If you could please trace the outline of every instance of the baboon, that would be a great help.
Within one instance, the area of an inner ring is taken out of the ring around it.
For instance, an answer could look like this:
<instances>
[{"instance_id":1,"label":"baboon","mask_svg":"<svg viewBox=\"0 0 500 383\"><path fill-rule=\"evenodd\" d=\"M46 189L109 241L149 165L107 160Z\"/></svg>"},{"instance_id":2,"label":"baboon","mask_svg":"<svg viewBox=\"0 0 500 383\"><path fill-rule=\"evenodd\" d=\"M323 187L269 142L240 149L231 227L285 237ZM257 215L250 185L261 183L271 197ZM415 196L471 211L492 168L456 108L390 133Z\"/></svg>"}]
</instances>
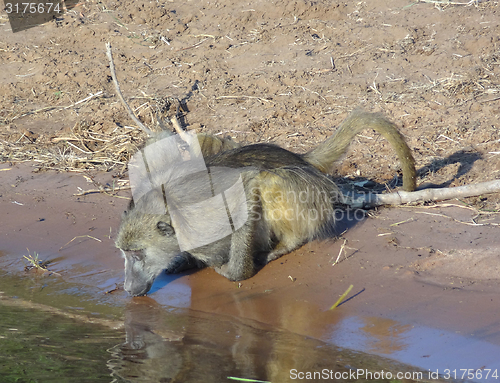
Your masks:
<instances>
[{"instance_id":1,"label":"baboon","mask_svg":"<svg viewBox=\"0 0 500 383\"><path fill-rule=\"evenodd\" d=\"M403 189L413 191L416 186L416 174L413 157L404 139L394 124L378 114L356 110L340 125L335 134L314 149L303 155L294 153L272 144L256 144L239 147L235 143L207 135L198 137L207 170L174 177L183 168L164 169L153 189L137 200L132 200L127 210L123 215L116 242L125 259L125 290L132 296L144 295L149 291L154 280L161 272L174 273L190 268L209 266L233 282L253 277L259 268L311 240L328 234L334 223L334 209L343 203L339 189L328 175L336 161L344 154L355 135L365 129L373 129L388 140L397 153L403 172ZM226 191L240 180L242 194L229 195ZM224 232L220 216L229 217L230 233ZM202 202L221 194L224 205ZM235 211L243 211L243 215L230 215ZM198 209L183 209L194 205Z\"/></svg>"}]
</instances>

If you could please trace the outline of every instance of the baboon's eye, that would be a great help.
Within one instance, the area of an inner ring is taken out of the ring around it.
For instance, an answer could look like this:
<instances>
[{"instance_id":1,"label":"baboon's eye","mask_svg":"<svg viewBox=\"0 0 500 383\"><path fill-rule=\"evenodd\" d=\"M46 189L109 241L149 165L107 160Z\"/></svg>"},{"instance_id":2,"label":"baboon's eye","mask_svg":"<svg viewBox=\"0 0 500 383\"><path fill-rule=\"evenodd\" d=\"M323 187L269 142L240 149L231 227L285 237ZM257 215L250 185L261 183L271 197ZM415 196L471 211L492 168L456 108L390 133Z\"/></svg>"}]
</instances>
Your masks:
<instances>
[{"instance_id":1,"label":"baboon's eye","mask_svg":"<svg viewBox=\"0 0 500 383\"><path fill-rule=\"evenodd\" d=\"M157 224L157 227L160 232L165 235L173 235L175 232L172 226L163 221L159 221Z\"/></svg>"},{"instance_id":2,"label":"baboon's eye","mask_svg":"<svg viewBox=\"0 0 500 383\"><path fill-rule=\"evenodd\" d=\"M144 259L144 255L143 250L131 250L127 252L134 260L135 261L140 261Z\"/></svg>"}]
</instances>

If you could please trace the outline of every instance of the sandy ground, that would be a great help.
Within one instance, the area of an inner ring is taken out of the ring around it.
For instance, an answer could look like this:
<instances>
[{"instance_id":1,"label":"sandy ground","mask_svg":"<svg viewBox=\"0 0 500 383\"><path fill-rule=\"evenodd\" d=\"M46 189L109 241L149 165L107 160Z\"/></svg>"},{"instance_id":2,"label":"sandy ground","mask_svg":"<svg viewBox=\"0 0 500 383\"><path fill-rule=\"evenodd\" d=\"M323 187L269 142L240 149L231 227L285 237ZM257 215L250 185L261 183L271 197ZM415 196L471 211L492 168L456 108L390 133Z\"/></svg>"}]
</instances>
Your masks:
<instances>
[{"instance_id":1,"label":"sandy ground","mask_svg":"<svg viewBox=\"0 0 500 383\"><path fill-rule=\"evenodd\" d=\"M105 53L105 42L112 43L118 78L125 96L141 120L154 129L157 114L167 121L181 100L182 123L189 129L228 136L241 143L273 142L293 151L304 152L328 137L347 114L357 106L384 113L397 123L415 154L420 185L457 186L500 178L500 12L497 1L484 1L469 6L406 2L284 2L177 1L124 3L109 1L85 1L58 19L13 35L5 12L1 14L0 39L0 160L1 252L23 256L26 247L56 261L53 267L71 271L67 277L109 289L121 281L122 262L112 242L129 194L118 192L119 198L101 194L74 196L80 191L119 183L126 178L126 162L145 138L135 129L115 94ZM336 241L309 244L264 268L258 275L238 286L205 269L174 280L151 296L160 303L183 306L182 285L190 288L189 306L195 310L222 313L255 320L323 340L352 345L353 340L340 339L330 328L334 322L342 330L342 318L360 317L380 340L375 349L390 356L399 347L384 342L389 331L407 325L443 330L500 346L498 291L500 245L499 226L500 193L438 205L383 209L353 226ZM373 180L381 186L393 187L399 164L390 147L375 133L368 131L357 138L334 174L340 178ZM333 311L326 310L351 283L357 296ZM100 268L110 273L98 277Z\"/></svg>"}]
</instances>

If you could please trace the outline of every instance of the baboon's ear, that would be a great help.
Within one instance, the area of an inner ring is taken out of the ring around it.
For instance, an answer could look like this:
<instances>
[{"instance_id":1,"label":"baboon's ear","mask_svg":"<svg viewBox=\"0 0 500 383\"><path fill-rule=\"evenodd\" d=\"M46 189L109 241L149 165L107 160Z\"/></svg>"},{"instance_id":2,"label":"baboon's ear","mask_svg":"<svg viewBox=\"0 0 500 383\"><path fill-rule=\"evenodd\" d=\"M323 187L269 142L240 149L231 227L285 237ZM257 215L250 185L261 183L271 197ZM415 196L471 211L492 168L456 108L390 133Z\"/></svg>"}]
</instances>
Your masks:
<instances>
[{"instance_id":1,"label":"baboon's ear","mask_svg":"<svg viewBox=\"0 0 500 383\"><path fill-rule=\"evenodd\" d=\"M127 211L133 210L135 206L134 200L132 198L129 202L128 206Z\"/></svg>"},{"instance_id":2,"label":"baboon's ear","mask_svg":"<svg viewBox=\"0 0 500 383\"><path fill-rule=\"evenodd\" d=\"M129 202L127 209L128 210L125 210L122 214L122 219L124 219L127 215L129 211L133 210L135 206L134 201L132 198Z\"/></svg>"},{"instance_id":3,"label":"baboon's ear","mask_svg":"<svg viewBox=\"0 0 500 383\"><path fill-rule=\"evenodd\" d=\"M175 232L172 226L167 223L163 221L159 221L157 224L157 227L160 232L165 235L171 235L175 234Z\"/></svg>"}]
</instances>

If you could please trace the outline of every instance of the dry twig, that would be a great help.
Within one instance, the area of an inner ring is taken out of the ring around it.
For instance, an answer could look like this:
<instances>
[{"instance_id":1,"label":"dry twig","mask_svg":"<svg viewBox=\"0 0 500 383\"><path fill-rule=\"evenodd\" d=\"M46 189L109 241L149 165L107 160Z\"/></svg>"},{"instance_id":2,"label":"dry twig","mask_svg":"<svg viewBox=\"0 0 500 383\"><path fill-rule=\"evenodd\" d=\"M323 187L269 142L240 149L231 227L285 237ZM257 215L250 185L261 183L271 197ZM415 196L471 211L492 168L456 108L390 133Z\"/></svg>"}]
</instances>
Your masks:
<instances>
[{"instance_id":1,"label":"dry twig","mask_svg":"<svg viewBox=\"0 0 500 383\"><path fill-rule=\"evenodd\" d=\"M82 191L78 193L72 194L75 196L81 196L96 193L103 193L114 196L118 198L122 198L129 199L129 197L126 197L118 196L110 194L111 193L122 190L128 190L132 188L129 186L122 186L120 187L115 187L111 188L107 187L104 187Z\"/></svg>"},{"instance_id":2,"label":"dry twig","mask_svg":"<svg viewBox=\"0 0 500 383\"><path fill-rule=\"evenodd\" d=\"M73 241L78 238L89 238L99 242L103 242L101 240L92 236L88 235L82 235L80 236L76 236L64 245L58 250L60 250L67 246L67 245Z\"/></svg>"},{"instance_id":3,"label":"dry twig","mask_svg":"<svg viewBox=\"0 0 500 383\"><path fill-rule=\"evenodd\" d=\"M70 105L66 106L51 106L31 111L13 117L9 120L13 121L22 117L23 117L41 112L55 110L53 109L65 110L90 100L91 99L99 96L103 94L103 90L98 92L94 94L91 94L87 97Z\"/></svg>"},{"instance_id":4,"label":"dry twig","mask_svg":"<svg viewBox=\"0 0 500 383\"><path fill-rule=\"evenodd\" d=\"M112 56L111 46L109 42L106 45L106 52L110 65L110 69L114 85L118 95L122 103L127 111L129 115L132 119L150 138L153 134L151 130L144 125L142 123L135 115L130 107L125 100L122 94L116 75L114 64Z\"/></svg>"}]
</instances>

